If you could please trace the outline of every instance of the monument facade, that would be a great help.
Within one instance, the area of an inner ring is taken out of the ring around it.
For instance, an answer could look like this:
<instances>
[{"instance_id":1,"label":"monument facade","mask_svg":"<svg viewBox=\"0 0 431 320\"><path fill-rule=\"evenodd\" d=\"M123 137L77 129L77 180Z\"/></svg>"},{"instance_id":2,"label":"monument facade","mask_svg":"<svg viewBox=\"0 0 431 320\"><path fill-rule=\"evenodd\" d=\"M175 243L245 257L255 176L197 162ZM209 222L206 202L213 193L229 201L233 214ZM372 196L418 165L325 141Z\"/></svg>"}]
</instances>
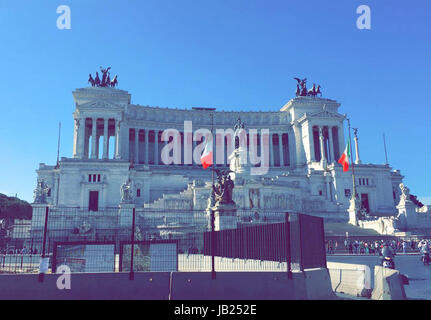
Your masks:
<instances>
[{"instance_id":1,"label":"monument facade","mask_svg":"<svg viewBox=\"0 0 431 320\"><path fill-rule=\"evenodd\" d=\"M46 203L59 213L68 208L78 208L90 215L107 209L134 206L136 210L158 212L162 218L171 214L184 215L201 213L205 216L212 187L212 169L203 170L198 158L205 145L205 134L199 134L199 130L214 131L216 144L214 150L215 170L231 169L234 186L232 197L237 216L269 217L272 213L295 212L323 217L327 220L348 222L349 216L348 209L352 191L352 172L343 172L341 165L337 163L345 147L345 114L340 113L340 102L322 97L320 85L307 91L304 80L298 79L297 95L278 110L268 111L211 111L211 118L208 111L189 108L180 109L145 106L133 103L131 93L117 88L117 76L114 83L109 77L109 69L102 69L102 80L96 74L96 80L90 75L91 87L73 90L74 108L73 117L74 125L73 149L70 157L62 157L58 165L40 164L37 170L37 186L35 209ZM401 193L399 186L403 179L401 173L386 164L370 164L360 161L355 164L356 188L361 205L371 216L395 216ZM246 133L241 145L230 145L234 125L239 118L241 122L236 129L243 129ZM170 158L174 147L169 149L168 144L174 144L179 150L173 163L166 163L165 159ZM253 147L261 163L249 162L248 153ZM175 138L165 134L170 130L180 133ZM266 165L266 170L251 170L262 168L262 163Z\"/></svg>"}]
</instances>

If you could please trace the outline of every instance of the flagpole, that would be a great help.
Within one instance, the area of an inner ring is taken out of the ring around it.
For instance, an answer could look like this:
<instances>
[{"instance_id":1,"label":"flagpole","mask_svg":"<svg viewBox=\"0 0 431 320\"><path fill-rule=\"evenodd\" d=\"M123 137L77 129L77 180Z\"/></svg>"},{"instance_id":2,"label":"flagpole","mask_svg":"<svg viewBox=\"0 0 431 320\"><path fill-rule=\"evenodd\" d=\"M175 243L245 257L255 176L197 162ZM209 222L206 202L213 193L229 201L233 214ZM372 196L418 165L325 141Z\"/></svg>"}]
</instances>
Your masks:
<instances>
[{"instance_id":1,"label":"flagpole","mask_svg":"<svg viewBox=\"0 0 431 320\"><path fill-rule=\"evenodd\" d=\"M350 161L352 165L352 173L353 191L353 197L357 198L356 197L356 192L355 175L354 164L352 154L353 156L352 150L351 135L351 131L350 122L349 118L347 118L348 124L349 137Z\"/></svg>"},{"instance_id":2,"label":"flagpole","mask_svg":"<svg viewBox=\"0 0 431 320\"><path fill-rule=\"evenodd\" d=\"M212 112L210 113L211 119L211 136L212 142L211 140L212 146L212 151L213 149L212 156L212 186L214 186L214 171L215 161L214 157L216 149L215 148L215 140L213 132L214 122L214 113Z\"/></svg>"},{"instance_id":3,"label":"flagpole","mask_svg":"<svg viewBox=\"0 0 431 320\"><path fill-rule=\"evenodd\" d=\"M212 150L212 186L214 186L214 171L215 161L214 156L215 152L214 143L213 133L214 125L214 110L215 112L216 108L214 108L196 107L192 107L193 110L205 111L209 112L211 119L211 137L212 141L211 142L213 147Z\"/></svg>"},{"instance_id":4,"label":"flagpole","mask_svg":"<svg viewBox=\"0 0 431 320\"><path fill-rule=\"evenodd\" d=\"M214 208L212 207L210 208L211 216L210 215L211 223L211 239L210 243L211 253L211 275L212 279L216 279L215 262L215 215ZM211 143L213 147L212 150L212 169L211 167L212 175L212 192L214 192L214 165L215 167L214 159L214 154L215 154L213 134L214 120L214 111L217 109L213 108L193 107L194 110L208 111L210 112L211 122L211 139L212 139Z\"/></svg>"},{"instance_id":5,"label":"flagpole","mask_svg":"<svg viewBox=\"0 0 431 320\"><path fill-rule=\"evenodd\" d=\"M58 137L57 155L56 168L60 167L59 166L59 160L60 144L60 138L61 126L61 122L59 122Z\"/></svg>"},{"instance_id":6,"label":"flagpole","mask_svg":"<svg viewBox=\"0 0 431 320\"><path fill-rule=\"evenodd\" d=\"M383 139L384 145L385 157L386 163L384 164L388 165L388 161L387 152L385 139L385 135L383 132Z\"/></svg>"}]
</instances>

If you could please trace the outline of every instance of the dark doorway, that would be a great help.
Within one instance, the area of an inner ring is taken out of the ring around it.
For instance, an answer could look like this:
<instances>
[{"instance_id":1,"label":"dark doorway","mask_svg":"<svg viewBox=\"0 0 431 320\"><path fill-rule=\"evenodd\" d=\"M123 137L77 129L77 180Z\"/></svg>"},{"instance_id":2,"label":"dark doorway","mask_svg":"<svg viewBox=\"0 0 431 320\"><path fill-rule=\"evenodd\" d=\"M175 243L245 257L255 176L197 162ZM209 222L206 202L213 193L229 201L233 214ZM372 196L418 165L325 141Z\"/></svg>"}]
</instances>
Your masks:
<instances>
[{"instance_id":1,"label":"dark doorway","mask_svg":"<svg viewBox=\"0 0 431 320\"><path fill-rule=\"evenodd\" d=\"M361 196L361 207L366 209L366 212L369 213L370 213L370 209L369 204L368 194L364 193L362 193Z\"/></svg>"},{"instance_id":2,"label":"dark doorway","mask_svg":"<svg viewBox=\"0 0 431 320\"><path fill-rule=\"evenodd\" d=\"M98 211L98 196L99 192L97 191L90 191L89 194L89 210L92 211Z\"/></svg>"}]
</instances>

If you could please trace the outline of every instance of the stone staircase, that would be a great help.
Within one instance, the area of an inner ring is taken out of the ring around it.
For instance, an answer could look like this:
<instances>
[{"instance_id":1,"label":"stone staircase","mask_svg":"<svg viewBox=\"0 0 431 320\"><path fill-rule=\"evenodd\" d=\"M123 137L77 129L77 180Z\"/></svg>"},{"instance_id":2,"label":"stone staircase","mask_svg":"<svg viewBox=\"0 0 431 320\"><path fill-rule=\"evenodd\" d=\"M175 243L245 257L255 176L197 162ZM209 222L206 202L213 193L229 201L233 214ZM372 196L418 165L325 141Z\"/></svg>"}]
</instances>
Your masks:
<instances>
[{"instance_id":1,"label":"stone staircase","mask_svg":"<svg viewBox=\"0 0 431 320\"><path fill-rule=\"evenodd\" d=\"M157 210L164 209L193 209L193 190L189 184L188 188L178 193L170 194L165 194L160 198L150 203L143 204L145 209L159 209Z\"/></svg>"}]
</instances>

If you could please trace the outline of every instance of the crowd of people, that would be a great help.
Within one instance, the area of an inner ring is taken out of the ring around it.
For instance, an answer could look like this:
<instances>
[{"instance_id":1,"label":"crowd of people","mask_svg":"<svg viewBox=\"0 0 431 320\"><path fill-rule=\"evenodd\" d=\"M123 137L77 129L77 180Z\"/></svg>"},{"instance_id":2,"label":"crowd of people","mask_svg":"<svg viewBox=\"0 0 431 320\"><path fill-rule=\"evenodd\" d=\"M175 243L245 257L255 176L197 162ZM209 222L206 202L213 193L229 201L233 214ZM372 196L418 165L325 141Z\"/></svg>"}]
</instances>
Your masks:
<instances>
[{"instance_id":1,"label":"crowd of people","mask_svg":"<svg viewBox=\"0 0 431 320\"><path fill-rule=\"evenodd\" d=\"M350 239L346 238L343 243L340 244L337 240L328 240L325 242L326 248L326 252L329 254L339 253L360 254L374 254L379 255L379 254L385 243L389 245L394 252L403 253L417 253L422 251L420 250L426 246L427 248L431 248L431 239L415 240L416 239L403 240L405 239L389 240L368 240Z\"/></svg>"}]
</instances>

